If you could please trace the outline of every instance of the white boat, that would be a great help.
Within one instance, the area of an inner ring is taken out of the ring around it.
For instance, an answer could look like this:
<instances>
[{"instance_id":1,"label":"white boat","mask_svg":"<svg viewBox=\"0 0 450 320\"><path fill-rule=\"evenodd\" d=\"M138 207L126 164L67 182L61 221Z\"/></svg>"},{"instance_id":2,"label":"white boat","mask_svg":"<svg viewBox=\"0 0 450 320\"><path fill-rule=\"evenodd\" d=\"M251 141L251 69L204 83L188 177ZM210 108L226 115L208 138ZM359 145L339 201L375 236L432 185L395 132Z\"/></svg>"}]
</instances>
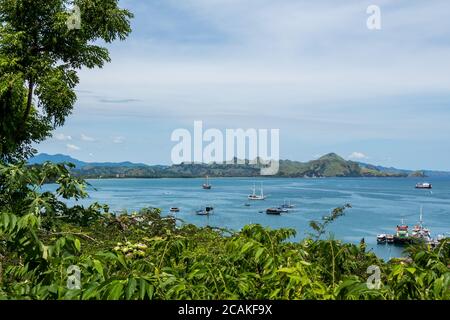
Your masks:
<instances>
[{"instance_id":1,"label":"white boat","mask_svg":"<svg viewBox=\"0 0 450 320\"><path fill-rule=\"evenodd\" d=\"M253 193L250 195L248 197L249 200L265 200L266 198L265 194L264 196L263 184L261 182L261 186L260 195L257 195L256 192L256 184L254 184L253 189Z\"/></svg>"},{"instance_id":2,"label":"white boat","mask_svg":"<svg viewBox=\"0 0 450 320\"><path fill-rule=\"evenodd\" d=\"M430 183L417 183L416 185L416 189L432 189L432 184Z\"/></svg>"},{"instance_id":3,"label":"white boat","mask_svg":"<svg viewBox=\"0 0 450 320\"><path fill-rule=\"evenodd\" d=\"M421 207L419 224L415 226L413 228L411 236L414 238L418 239L423 240L426 242L430 242L432 239L430 230L424 227L423 222L423 207Z\"/></svg>"},{"instance_id":4,"label":"white boat","mask_svg":"<svg viewBox=\"0 0 450 320\"><path fill-rule=\"evenodd\" d=\"M387 241L386 234L381 234L377 236L377 243L385 243Z\"/></svg>"}]
</instances>

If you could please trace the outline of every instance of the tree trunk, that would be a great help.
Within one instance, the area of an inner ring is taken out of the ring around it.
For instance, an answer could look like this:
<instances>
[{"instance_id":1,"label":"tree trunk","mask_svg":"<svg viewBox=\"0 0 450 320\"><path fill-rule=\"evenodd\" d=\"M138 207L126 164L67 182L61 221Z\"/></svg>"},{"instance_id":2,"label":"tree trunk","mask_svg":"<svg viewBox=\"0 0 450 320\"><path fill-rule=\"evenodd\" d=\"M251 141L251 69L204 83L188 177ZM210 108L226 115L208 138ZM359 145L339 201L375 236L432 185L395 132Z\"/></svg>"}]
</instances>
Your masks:
<instances>
[{"instance_id":1,"label":"tree trunk","mask_svg":"<svg viewBox=\"0 0 450 320\"><path fill-rule=\"evenodd\" d=\"M23 121L23 127L21 128L24 128L30 112L31 110L32 100L34 87L34 83L32 78L30 78L28 82L29 82L28 93L26 109L24 114Z\"/></svg>"},{"instance_id":2,"label":"tree trunk","mask_svg":"<svg viewBox=\"0 0 450 320\"><path fill-rule=\"evenodd\" d=\"M32 78L31 77L28 81L28 94L26 107L25 111L23 115L22 121L18 126L16 135L15 140L18 145L20 145L26 135L26 123L28 119L29 115L31 111L33 94L34 86L34 82Z\"/></svg>"}]
</instances>

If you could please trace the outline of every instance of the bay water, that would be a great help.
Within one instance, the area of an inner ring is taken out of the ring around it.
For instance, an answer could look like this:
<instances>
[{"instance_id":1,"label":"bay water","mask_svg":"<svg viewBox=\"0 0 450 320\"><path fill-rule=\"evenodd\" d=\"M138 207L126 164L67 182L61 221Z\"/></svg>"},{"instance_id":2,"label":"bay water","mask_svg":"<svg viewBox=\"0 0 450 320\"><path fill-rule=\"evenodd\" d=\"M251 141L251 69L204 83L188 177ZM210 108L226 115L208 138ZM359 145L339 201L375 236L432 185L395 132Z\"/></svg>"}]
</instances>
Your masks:
<instances>
[{"instance_id":1,"label":"bay water","mask_svg":"<svg viewBox=\"0 0 450 320\"><path fill-rule=\"evenodd\" d=\"M248 224L259 224L272 228L294 228L298 235L291 241L299 241L312 231L308 224L312 220L319 220L337 207L350 203L353 207L347 210L345 215L334 222L329 226L327 235L343 241L357 244L364 238L368 248L384 259L402 256L402 248L391 245L376 245L376 235L382 233L394 234L396 226L403 222L412 228L419 220L420 211L422 206L424 223L431 230L433 238L439 235L450 235L450 178L435 178L425 180L433 184L433 190L414 189L418 179L410 178L335 178L313 179L289 178L213 178L209 181L213 186L211 190L202 190L203 179L110 179L88 180L91 185L89 189L90 198L81 201L85 205L95 201L109 205L112 211L126 210L130 213L135 210L148 207L162 208L163 215L169 214L170 207L178 207L182 210L175 216L183 221L200 226L210 226L238 230ZM271 207L278 207L285 202L295 205L295 210L280 216L266 215L265 210ZM255 183L258 195L262 183L267 199L263 201L250 201L246 198L251 194ZM214 206L214 214L208 217L195 215L195 211L206 206ZM55 185L47 185L47 189L54 189Z\"/></svg>"}]
</instances>

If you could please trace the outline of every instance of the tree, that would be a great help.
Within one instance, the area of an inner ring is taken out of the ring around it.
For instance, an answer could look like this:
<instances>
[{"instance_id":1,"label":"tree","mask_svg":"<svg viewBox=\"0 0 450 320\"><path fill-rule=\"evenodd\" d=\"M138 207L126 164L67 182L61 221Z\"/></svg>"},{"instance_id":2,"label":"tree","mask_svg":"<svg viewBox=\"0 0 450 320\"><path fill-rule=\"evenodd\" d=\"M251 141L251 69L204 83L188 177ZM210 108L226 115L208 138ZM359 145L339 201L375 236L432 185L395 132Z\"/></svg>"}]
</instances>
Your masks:
<instances>
[{"instance_id":1,"label":"tree","mask_svg":"<svg viewBox=\"0 0 450 320\"><path fill-rule=\"evenodd\" d=\"M101 41L110 43L118 39L123 40L131 33L130 20L133 16L129 10L119 8L118 0L0 0L0 160L9 161L27 158L33 154L32 144L41 141L50 136L53 129L64 124L66 117L71 113L76 101L75 88L79 81L77 71L84 67L90 68L101 67L110 60L108 49L97 45ZM73 14L71 8L80 14L81 24L75 28L70 27L69 22Z\"/></svg>"}]
</instances>

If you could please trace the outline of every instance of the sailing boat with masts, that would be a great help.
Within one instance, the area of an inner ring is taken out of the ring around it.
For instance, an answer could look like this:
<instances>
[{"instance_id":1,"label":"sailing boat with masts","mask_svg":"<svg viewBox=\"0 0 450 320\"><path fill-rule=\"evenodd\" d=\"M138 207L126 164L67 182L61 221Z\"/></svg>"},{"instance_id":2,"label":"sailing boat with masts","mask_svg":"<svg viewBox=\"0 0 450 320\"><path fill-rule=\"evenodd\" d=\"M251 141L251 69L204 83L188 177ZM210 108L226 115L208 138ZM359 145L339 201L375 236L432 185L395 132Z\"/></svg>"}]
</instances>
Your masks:
<instances>
[{"instance_id":1,"label":"sailing boat with masts","mask_svg":"<svg viewBox=\"0 0 450 320\"><path fill-rule=\"evenodd\" d=\"M265 200L266 198L265 194L264 196L263 184L261 183L260 195L257 195L256 192L256 184L254 184L253 189L252 188L253 192L250 196L249 194L248 198L250 200Z\"/></svg>"},{"instance_id":2,"label":"sailing boat with masts","mask_svg":"<svg viewBox=\"0 0 450 320\"><path fill-rule=\"evenodd\" d=\"M422 205L420 212L420 217L419 224L414 227L413 229L412 236L413 238L425 241L426 243L430 243L432 239L431 238L431 234L430 230L424 227L423 220L423 207Z\"/></svg>"},{"instance_id":3,"label":"sailing boat with masts","mask_svg":"<svg viewBox=\"0 0 450 320\"><path fill-rule=\"evenodd\" d=\"M206 180L204 184L202 186L203 189L208 190L212 189L212 185L209 182L209 178L210 177L206 176Z\"/></svg>"}]
</instances>

